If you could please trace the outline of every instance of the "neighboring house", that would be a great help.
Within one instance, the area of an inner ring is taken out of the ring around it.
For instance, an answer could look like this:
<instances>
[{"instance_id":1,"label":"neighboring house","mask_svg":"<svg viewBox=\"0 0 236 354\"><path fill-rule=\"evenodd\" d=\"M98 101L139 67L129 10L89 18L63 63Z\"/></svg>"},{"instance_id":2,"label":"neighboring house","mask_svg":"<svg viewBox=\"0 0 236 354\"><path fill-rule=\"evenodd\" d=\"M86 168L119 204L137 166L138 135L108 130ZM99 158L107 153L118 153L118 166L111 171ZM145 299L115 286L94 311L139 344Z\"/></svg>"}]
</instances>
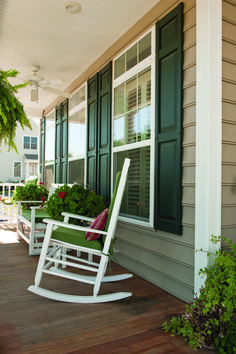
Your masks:
<instances>
[{"instance_id":1,"label":"neighboring house","mask_svg":"<svg viewBox=\"0 0 236 354\"><path fill-rule=\"evenodd\" d=\"M32 131L28 128L22 129L21 127L17 127L16 134L15 142L18 150L18 154L13 150L8 151L8 147L2 144L0 148L0 162L1 166L0 173L0 182L21 182L22 180L26 181L29 176L37 176L39 173L39 162L38 164L39 156L39 152L38 148L39 142L39 124L33 118L30 121L32 127Z\"/></svg>"},{"instance_id":2,"label":"neighboring house","mask_svg":"<svg viewBox=\"0 0 236 354\"><path fill-rule=\"evenodd\" d=\"M41 177L48 186L53 181L58 182L81 183L95 190L109 202L115 176L126 156L131 157L131 165L117 230L117 242L115 246L119 251L116 256L118 263L154 284L186 301L191 300L204 281L198 274L199 269L207 265L208 259L206 253L194 252L194 249L215 250L210 241L211 234L229 236L236 242L236 45L236 4L234 0L160 0L160 2L123 36L118 40L99 58L89 58L88 63L93 62L82 75L73 82L69 88L74 95L70 101L57 100L45 109L45 116L41 121L41 152L40 165Z\"/></svg>"}]
</instances>

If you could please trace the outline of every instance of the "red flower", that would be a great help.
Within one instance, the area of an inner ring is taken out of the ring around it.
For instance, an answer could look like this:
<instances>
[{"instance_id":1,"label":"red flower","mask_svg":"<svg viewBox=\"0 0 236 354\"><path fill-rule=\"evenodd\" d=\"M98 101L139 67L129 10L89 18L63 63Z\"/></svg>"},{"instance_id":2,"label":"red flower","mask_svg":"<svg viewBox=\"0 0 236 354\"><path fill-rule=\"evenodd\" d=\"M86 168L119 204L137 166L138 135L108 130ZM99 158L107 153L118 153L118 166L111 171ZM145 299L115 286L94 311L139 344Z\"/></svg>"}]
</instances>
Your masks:
<instances>
[{"instance_id":1,"label":"red flower","mask_svg":"<svg viewBox=\"0 0 236 354\"><path fill-rule=\"evenodd\" d=\"M41 196L41 199L43 203L45 202L45 198Z\"/></svg>"},{"instance_id":2,"label":"red flower","mask_svg":"<svg viewBox=\"0 0 236 354\"><path fill-rule=\"evenodd\" d=\"M42 186L43 186L43 182L40 182L39 185Z\"/></svg>"},{"instance_id":3,"label":"red flower","mask_svg":"<svg viewBox=\"0 0 236 354\"><path fill-rule=\"evenodd\" d=\"M58 195L60 199L63 199L65 195L65 192L58 192Z\"/></svg>"},{"instance_id":4,"label":"red flower","mask_svg":"<svg viewBox=\"0 0 236 354\"><path fill-rule=\"evenodd\" d=\"M24 183L24 180L21 180L21 183Z\"/></svg>"}]
</instances>

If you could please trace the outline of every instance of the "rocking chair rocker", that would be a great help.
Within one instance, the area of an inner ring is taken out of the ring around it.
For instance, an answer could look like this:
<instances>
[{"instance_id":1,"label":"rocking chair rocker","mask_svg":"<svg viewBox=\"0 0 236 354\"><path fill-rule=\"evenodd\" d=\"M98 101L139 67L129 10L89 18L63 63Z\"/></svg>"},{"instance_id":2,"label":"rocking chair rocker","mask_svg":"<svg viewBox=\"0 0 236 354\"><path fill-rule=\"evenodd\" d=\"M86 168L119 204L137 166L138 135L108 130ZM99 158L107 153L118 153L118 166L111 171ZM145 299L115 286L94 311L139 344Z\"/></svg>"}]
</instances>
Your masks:
<instances>
[{"instance_id":1,"label":"rocking chair rocker","mask_svg":"<svg viewBox=\"0 0 236 354\"><path fill-rule=\"evenodd\" d=\"M130 159L125 159L122 171L117 174L115 186L111 201L106 224L105 231L101 231L93 228L69 224L69 217L76 218L80 220L93 221L92 219L78 215L63 213L65 221L61 222L44 218L44 221L47 225L44 241L35 277L35 285L30 286L27 290L44 297L59 301L75 303L98 303L119 300L131 296L131 292L120 292L103 295L98 295L101 284L101 282L111 282L130 278L133 274L125 274L105 276L105 274L109 258L119 213L130 163ZM40 285L43 273L54 275L93 285L93 295L74 295L59 293L41 288ZM69 271L65 269L67 266L92 272L96 276L90 276ZM92 241L87 241L85 236L86 232L90 232L100 234L100 237ZM80 255L76 257L65 252L67 248L77 251L77 255ZM49 248L52 243L54 247L52 251L48 253ZM81 256L84 252L89 255L86 259ZM94 256L98 256L100 261L94 261ZM103 238L104 243L100 241Z\"/></svg>"}]
</instances>

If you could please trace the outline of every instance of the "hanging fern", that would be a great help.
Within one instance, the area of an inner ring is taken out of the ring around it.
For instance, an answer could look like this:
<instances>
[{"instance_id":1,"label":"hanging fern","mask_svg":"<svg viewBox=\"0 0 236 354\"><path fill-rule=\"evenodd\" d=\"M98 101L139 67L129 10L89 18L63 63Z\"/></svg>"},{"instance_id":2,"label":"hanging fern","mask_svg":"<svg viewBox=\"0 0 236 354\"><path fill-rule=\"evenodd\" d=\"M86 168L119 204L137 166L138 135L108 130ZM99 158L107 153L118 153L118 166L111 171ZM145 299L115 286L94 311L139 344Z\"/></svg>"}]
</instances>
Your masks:
<instances>
[{"instance_id":1,"label":"hanging fern","mask_svg":"<svg viewBox=\"0 0 236 354\"><path fill-rule=\"evenodd\" d=\"M24 111L22 103L17 99L15 95L18 91L19 88L25 87L28 83L13 86L9 83L8 78L14 78L18 75L18 71L14 69L4 71L0 69L0 145L3 143L8 146L8 150L13 149L18 153L17 147L14 141L16 129L19 123L23 130L25 126L32 130L31 124Z\"/></svg>"}]
</instances>

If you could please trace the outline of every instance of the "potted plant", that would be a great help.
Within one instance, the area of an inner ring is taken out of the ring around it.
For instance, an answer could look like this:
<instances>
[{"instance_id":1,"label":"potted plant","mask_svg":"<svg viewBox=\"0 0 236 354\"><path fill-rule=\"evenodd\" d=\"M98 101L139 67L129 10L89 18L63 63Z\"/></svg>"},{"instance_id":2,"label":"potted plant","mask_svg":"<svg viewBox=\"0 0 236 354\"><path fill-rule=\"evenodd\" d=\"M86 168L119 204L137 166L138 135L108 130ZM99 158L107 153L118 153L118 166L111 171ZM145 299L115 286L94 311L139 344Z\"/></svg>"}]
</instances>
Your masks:
<instances>
[{"instance_id":1,"label":"potted plant","mask_svg":"<svg viewBox=\"0 0 236 354\"><path fill-rule=\"evenodd\" d=\"M22 103L17 99L15 95L18 91L19 88L25 87L28 83L17 85L11 85L8 78L15 78L19 72L14 69L4 71L0 69L0 145L2 142L8 145L9 150L14 149L18 153L17 147L14 141L16 128L19 123L23 130L25 126L31 129L31 125L24 111Z\"/></svg>"},{"instance_id":2,"label":"potted plant","mask_svg":"<svg viewBox=\"0 0 236 354\"><path fill-rule=\"evenodd\" d=\"M22 206L23 209L28 209L32 206L34 206L34 203L30 203L30 201L42 201L42 205L45 202L48 197L49 192L48 191L42 184L39 185L27 184L24 186L17 186L13 194L12 198L14 202L21 201L29 201L29 203L23 203Z\"/></svg>"},{"instance_id":3,"label":"potted plant","mask_svg":"<svg viewBox=\"0 0 236 354\"><path fill-rule=\"evenodd\" d=\"M52 219L62 221L63 219L62 212L68 212L74 214L86 216L91 217L97 217L102 211L105 207L102 196L98 196L95 192L76 184L71 187L66 184L56 189L54 193L50 196L48 200L45 204L46 211Z\"/></svg>"},{"instance_id":4,"label":"potted plant","mask_svg":"<svg viewBox=\"0 0 236 354\"><path fill-rule=\"evenodd\" d=\"M201 288L200 295L193 300L193 302L186 306L186 311L178 316L172 317L171 321L163 323L163 329L173 335L182 335L193 349L204 346L209 348L213 347L217 352L223 354L236 353L236 245L229 239L223 237L223 239L229 247L230 251L224 251L220 250L216 252L214 264L200 270L200 274L206 277L204 287ZM221 241L221 237L212 236L212 242L216 243Z\"/></svg>"}]
</instances>

